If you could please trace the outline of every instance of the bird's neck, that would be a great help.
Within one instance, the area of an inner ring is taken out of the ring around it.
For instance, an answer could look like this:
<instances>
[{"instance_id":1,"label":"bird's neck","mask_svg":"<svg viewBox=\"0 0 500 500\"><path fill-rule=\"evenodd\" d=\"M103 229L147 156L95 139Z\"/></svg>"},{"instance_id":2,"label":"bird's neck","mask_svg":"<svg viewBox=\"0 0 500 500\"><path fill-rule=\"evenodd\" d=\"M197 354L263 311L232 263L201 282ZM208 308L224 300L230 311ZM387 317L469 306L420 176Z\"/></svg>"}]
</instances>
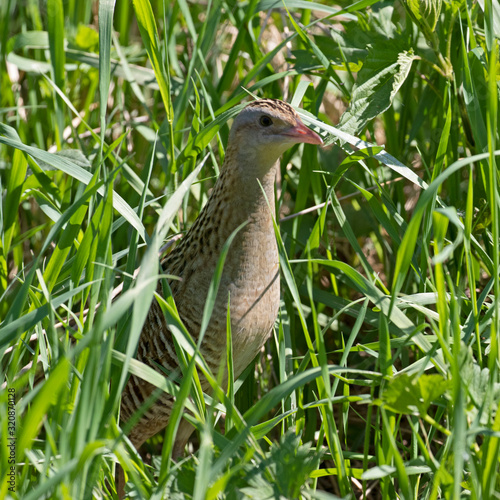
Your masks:
<instances>
[{"instance_id":1,"label":"bird's neck","mask_svg":"<svg viewBox=\"0 0 500 500\"><path fill-rule=\"evenodd\" d=\"M271 219L271 213L274 213L275 198L274 193L274 187L278 163L277 161L269 166L260 164L258 169L251 159L240 158L238 162L229 162L226 155L226 160L221 170L220 176L214 189L216 197L224 199L224 210L232 210L235 227L246 220L253 222L263 219L268 223Z\"/></svg>"},{"instance_id":2,"label":"bird's neck","mask_svg":"<svg viewBox=\"0 0 500 500\"><path fill-rule=\"evenodd\" d=\"M189 261L189 253L194 251L193 258L198 251L198 245L193 245L193 241L201 240L200 246L210 250L217 259L222 247L234 230L242 224L247 223L239 232L235 240L232 244L233 254L235 249L245 254L260 251L268 247L274 249L276 244L272 219L275 213L275 207L274 184L278 162L264 168L257 169L255 164L228 154L228 150L220 175L202 212L180 245L179 250ZM252 241L258 241L259 245L247 243ZM257 250L258 245L261 249Z\"/></svg>"},{"instance_id":3,"label":"bird's neck","mask_svg":"<svg viewBox=\"0 0 500 500\"><path fill-rule=\"evenodd\" d=\"M231 142L228 146L218 182L224 191L224 195L234 201L236 206L251 212L260 207L267 207L266 197L274 210L274 185L278 164L278 156L265 154L255 147L246 147L240 143L235 147Z\"/></svg>"}]
</instances>

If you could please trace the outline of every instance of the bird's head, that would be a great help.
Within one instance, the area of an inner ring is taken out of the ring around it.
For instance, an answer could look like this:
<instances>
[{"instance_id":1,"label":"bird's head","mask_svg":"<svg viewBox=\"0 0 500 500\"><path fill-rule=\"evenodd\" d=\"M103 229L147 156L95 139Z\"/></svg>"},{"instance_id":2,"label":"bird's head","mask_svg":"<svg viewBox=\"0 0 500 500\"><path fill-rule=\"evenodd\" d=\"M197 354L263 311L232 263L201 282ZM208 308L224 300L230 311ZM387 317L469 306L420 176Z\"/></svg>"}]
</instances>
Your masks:
<instances>
[{"instance_id":1,"label":"bird's head","mask_svg":"<svg viewBox=\"0 0 500 500\"><path fill-rule=\"evenodd\" d=\"M283 101L271 99L263 99L254 101L247 105L235 119L231 131L229 142L232 147L236 146L250 161L254 160L268 165L269 167L276 162L281 154L296 143L304 143L321 145L323 142L320 136L305 126L293 108Z\"/></svg>"}]
</instances>

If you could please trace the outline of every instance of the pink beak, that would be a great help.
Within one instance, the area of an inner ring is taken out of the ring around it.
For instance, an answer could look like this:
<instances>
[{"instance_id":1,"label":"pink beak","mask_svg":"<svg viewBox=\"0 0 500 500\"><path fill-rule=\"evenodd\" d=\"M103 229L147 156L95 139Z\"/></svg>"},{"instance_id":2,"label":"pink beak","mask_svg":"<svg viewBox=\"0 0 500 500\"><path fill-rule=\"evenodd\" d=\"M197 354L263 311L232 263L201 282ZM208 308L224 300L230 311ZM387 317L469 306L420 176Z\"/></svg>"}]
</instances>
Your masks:
<instances>
[{"instance_id":1,"label":"pink beak","mask_svg":"<svg viewBox=\"0 0 500 500\"><path fill-rule=\"evenodd\" d=\"M320 136L310 129L305 126L299 119L296 123L286 134L282 134L294 139L298 143L307 143L317 145L322 145L323 142Z\"/></svg>"}]
</instances>

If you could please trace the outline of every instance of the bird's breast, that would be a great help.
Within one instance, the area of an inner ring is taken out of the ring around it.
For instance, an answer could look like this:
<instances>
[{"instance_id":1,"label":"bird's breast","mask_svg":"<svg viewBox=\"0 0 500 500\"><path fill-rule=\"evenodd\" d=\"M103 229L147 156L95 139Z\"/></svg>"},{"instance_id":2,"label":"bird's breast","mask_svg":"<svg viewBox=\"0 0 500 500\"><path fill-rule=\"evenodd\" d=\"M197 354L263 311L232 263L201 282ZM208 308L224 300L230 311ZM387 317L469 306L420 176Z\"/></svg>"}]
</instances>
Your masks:
<instances>
[{"instance_id":1,"label":"bird's breast","mask_svg":"<svg viewBox=\"0 0 500 500\"><path fill-rule=\"evenodd\" d=\"M279 259L272 221L270 214L265 219L250 218L247 225L240 230L230 246L224 264L217 295L210 321L202 346L202 352L212 369L217 369L220 362L226 351L228 302L232 337L234 370L237 377L255 356L269 336L278 313L280 289L279 282ZM215 272L223 245L228 235L220 228L213 230L205 240L197 258L190 259L181 276L181 281L173 283L172 290L179 313L190 333L196 338L200 329L204 307L211 282Z\"/></svg>"}]
</instances>

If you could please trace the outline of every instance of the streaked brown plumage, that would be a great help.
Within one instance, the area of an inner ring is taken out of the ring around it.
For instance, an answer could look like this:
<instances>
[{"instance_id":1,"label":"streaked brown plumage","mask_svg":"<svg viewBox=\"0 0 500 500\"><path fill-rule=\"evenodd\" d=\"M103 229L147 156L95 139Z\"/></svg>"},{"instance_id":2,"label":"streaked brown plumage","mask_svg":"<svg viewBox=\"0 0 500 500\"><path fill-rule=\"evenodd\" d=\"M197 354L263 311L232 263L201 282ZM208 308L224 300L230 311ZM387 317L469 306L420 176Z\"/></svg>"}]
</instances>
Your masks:
<instances>
[{"instance_id":1,"label":"streaked brown plumage","mask_svg":"<svg viewBox=\"0 0 500 500\"><path fill-rule=\"evenodd\" d=\"M164 272L181 278L169 283L181 318L194 339L198 338L203 309L211 280L223 246L230 234L244 221L250 221L237 235L230 248L225 263L215 307L201 347L202 353L213 373L217 373L226 352L226 324L228 292L230 296L230 313L232 328L234 373L236 378L254 358L269 336L277 315L279 303L279 281L278 254L271 214L266 199L274 208L274 183L279 156L295 143L322 144L320 137L305 126L291 106L279 100L263 99L249 103L234 120L221 173L204 208L188 233L162 263ZM156 363L173 372L178 365L170 331L158 303L154 300L140 336L137 359L154 368ZM164 393L132 430L129 436L136 448L167 425L174 399ZM132 375L124 390L121 406L121 417L125 423L150 395L155 387ZM176 440L176 450L181 451L193 430L184 422L179 429ZM208 390L206 381L202 381L203 389Z\"/></svg>"}]
</instances>

